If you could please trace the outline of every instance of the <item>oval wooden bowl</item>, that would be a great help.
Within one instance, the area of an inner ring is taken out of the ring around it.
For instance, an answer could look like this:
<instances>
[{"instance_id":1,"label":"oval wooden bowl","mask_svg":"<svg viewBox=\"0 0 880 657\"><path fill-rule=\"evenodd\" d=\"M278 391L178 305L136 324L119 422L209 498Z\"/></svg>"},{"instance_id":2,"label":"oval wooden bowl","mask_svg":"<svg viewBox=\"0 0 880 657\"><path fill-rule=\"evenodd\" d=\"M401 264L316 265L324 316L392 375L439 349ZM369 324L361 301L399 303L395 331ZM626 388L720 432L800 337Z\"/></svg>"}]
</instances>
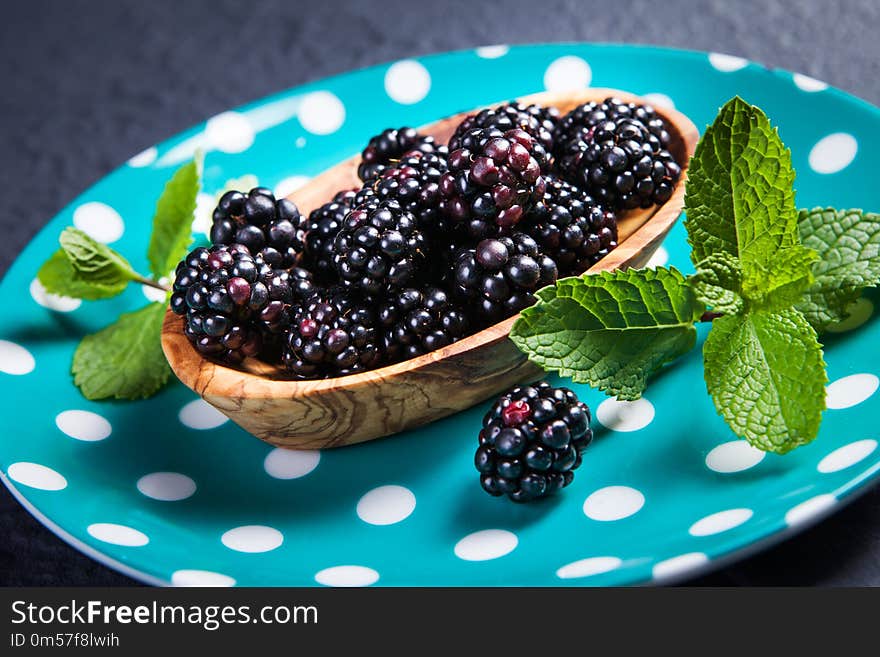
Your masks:
<instances>
[{"instance_id":1,"label":"oval wooden bowl","mask_svg":"<svg viewBox=\"0 0 880 657\"><path fill-rule=\"evenodd\" d=\"M477 404L517 383L539 378L543 372L519 352L507 336L516 318L510 318L447 347L410 360L368 372L334 379L311 381L283 380L283 370L256 360L248 361L238 370L204 359L190 344L182 332L182 319L168 311L163 325L162 346L171 367L181 381L247 431L274 446L299 449L333 448L374 439L424 424ZM619 246L587 272L644 266L682 212L684 197L684 173L671 198L660 207L626 213L619 218ZM338 190L360 187L356 172L360 157L355 155L322 173L288 197L305 213L328 201ZM585 102L617 96L627 100L646 101L618 90L593 88L563 93L540 93L520 99L524 102L556 107L564 113ZM656 108L670 126L670 149L685 169L698 141L698 130L687 117L672 109ZM420 130L445 143L465 113L438 121Z\"/></svg>"}]
</instances>

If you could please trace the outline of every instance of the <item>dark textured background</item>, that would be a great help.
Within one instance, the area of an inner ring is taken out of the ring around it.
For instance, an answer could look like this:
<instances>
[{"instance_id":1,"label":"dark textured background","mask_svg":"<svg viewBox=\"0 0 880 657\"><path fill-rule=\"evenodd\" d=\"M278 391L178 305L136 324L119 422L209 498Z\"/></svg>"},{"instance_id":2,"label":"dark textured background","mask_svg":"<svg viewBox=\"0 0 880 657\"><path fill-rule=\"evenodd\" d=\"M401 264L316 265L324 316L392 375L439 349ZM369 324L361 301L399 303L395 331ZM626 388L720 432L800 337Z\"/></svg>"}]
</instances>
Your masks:
<instances>
[{"instance_id":1,"label":"dark textured background","mask_svg":"<svg viewBox=\"0 0 880 657\"><path fill-rule=\"evenodd\" d=\"M751 0L599 2L423 2L419 1L349 2L142 0L3 0L0 28L0 145L0 177L6 194L0 221L5 248L0 251L0 274L39 228L81 191L143 149L228 108L310 80L393 59L490 44L572 40L647 43L730 53L816 77L880 105L880 2L873 0L832 2ZM822 524L762 554L693 582L702 584L880 585L880 489L876 488ZM72 550L37 523L2 489L0 496L0 585L109 585L133 583Z\"/></svg>"}]
</instances>

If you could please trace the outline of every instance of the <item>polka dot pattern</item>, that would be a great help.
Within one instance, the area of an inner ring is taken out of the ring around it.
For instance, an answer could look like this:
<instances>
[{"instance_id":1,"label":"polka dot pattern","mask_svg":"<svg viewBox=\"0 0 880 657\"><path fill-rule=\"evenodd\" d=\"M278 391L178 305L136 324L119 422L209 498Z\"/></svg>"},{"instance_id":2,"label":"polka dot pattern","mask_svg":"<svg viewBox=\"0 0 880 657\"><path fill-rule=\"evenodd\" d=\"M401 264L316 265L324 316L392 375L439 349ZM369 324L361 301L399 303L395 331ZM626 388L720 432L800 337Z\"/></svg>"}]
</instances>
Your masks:
<instances>
[{"instance_id":1,"label":"polka dot pattern","mask_svg":"<svg viewBox=\"0 0 880 657\"><path fill-rule=\"evenodd\" d=\"M655 581L662 582L667 582L682 575L687 572L701 567L707 563L709 559L706 554L699 552L692 552L673 557L657 563L652 567L652 574Z\"/></svg>"},{"instance_id":2,"label":"polka dot pattern","mask_svg":"<svg viewBox=\"0 0 880 657\"><path fill-rule=\"evenodd\" d=\"M828 88L828 84L814 78L802 74L796 73L793 76L793 80L796 86L803 91L814 93L815 92L823 91Z\"/></svg>"},{"instance_id":3,"label":"polka dot pattern","mask_svg":"<svg viewBox=\"0 0 880 657\"><path fill-rule=\"evenodd\" d=\"M734 72L744 68L748 65L748 60L740 57L718 53L710 53L708 57L710 64L719 71L727 73Z\"/></svg>"},{"instance_id":4,"label":"polka dot pattern","mask_svg":"<svg viewBox=\"0 0 880 657\"><path fill-rule=\"evenodd\" d=\"M880 386L880 380L876 375L865 373L858 373L838 379L826 387L826 404L829 409L843 409L858 405L872 396Z\"/></svg>"},{"instance_id":5,"label":"polka dot pattern","mask_svg":"<svg viewBox=\"0 0 880 657\"><path fill-rule=\"evenodd\" d=\"M655 415L654 405L644 397L634 401L622 401L615 399L607 399L600 404L596 410L596 417L601 424L612 431L625 432L637 431L646 427L651 423Z\"/></svg>"},{"instance_id":6,"label":"polka dot pattern","mask_svg":"<svg viewBox=\"0 0 880 657\"><path fill-rule=\"evenodd\" d=\"M543 81L546 90L554 92L574 91L588 87L592 79L592 71L590 66L584 59L571 55L567 55L554 60L546 69Z\"/></svg>"},{"instance_id":7,"label":"polka dot pattern","mask_svg":"<svg viewBox=\"0 0 880 657\"><path fill-rule=\"evenodd\" d=\"M326 135L337 131L344 123L346 114L344 106L337 96L327 91L318 91L309 94L303 98L298 114L299 120L304 129L311 133L318 135Z\"/></svg>"},{"instance_id":8,"label":"polka dot pattern","mask_svg":"<svg viewBox=\"0 0 880 657\"><path fill-rule=\"evenodd\" d=\"M620 558L607 556L601 556L582 559L563 566L556 571L556 575L561 579L569 579L582 578L609 572L621 566L623 562Z\"/></svg>"},{"instance_id":9,"label":"polka dot pattern","mask_svg":"<svg viewBox=\"0 0 880 657\"><path fill-rule=\"evenodd\" d=\"M174 472L156 472L141 477L137 483L138 490L144 495L150 498L161 501L179 501L191 497L195 492L197 487L195 482L189 477L183 474Z\"/></svg>"},{"instance_id":10,"label":"polka dot pattern","mask_svg":"<svg viewBox=\"0 0 880 657\"><path fill-rule=\"evenodd\" d=\"M205 137L212 148L228 153L239 153L245 151L253 144L255 137L255 131L246 117L238 112L228 111L211 118L207 121L205 129Z\"/></svg>"},{"instance_id":11,"label":"polka dot pattern","mask_svg":"<svg viewBox=\"0 0 880 657\"><path fill-rule=\"evenodd\" d=\"M290 450L282 448L274 448L264 459L264 469L270 477L283 480L298 479L312 472L320 463L321 453L317 450Z\"/></svg>"},{"instance_id":12,"label":"polka dot pattern","mask_svg":"<svg viewBox=\"0 0 880 657\"><path fill-rule=\"evenodd\" d=\"M73 222L75 227L81 230L97 241L105 243L112 243L121 238L124 232L124 223L119 213L113 208L105 203L96 201L82 204L75 209L73 216Z\"/></svg>"},{"instance_id":13,"label":"polka dot pattern","mask_svg":"<svg viewBox=\"0 0 880 657\"><path fill-rule=\"evenodd\" d=\"M509 46L505 45L494 45L492 46L486 46L478 48L475 51L478 56L485 59L495 59L505 56L509 51Z\"/></svg>"},{"instance_id":14,"label":"polka dot pattern","mask_svg":"<svg viewBox=\"0 0 880 657\"><path fill-rule=\"evenodd\" d=\"M221 538L223 545L232 550L245 553L259 553L268 552L278 548L283 542L283 534L275 528L259 525L247 525L231 529L224 533Z\"/></svg>"},{"instance_id":15,"label":"polka dot pattern","mask_svg":"<svg viewBox=\"0 0 880 657\"><path fill-rule=\"evenodd\" d=\"M35 359L29 351L17 343L5 340L0 340L0 372L12 375L22 375L27 374L34 370L35 366Z\"/></svg>"},{"instance_id":16,"label":"polka dot pattern","mask_svg":"<svg viewBox=\"0 0 880 657\"><path fill-rule=\"evenodd\" d=\"M397 485L386 485L375 488L364 495L358 502L356 511L359 518L365 522L374 525L391 525L402 521L411 515L416 506L416 497L408 488Z\"/></svg>"},{"instance_id":17,"label":"polka dot pattern","mask_svg":"<svg viewBox=\"0 0 880 657\"><path fill-rule=\"evenodd\" d=\"M178 587L230 587L236 585L236 579L223 574L211 571L191 569L176 570L172 575L171 580L172 585Z\"/></svg>"},{"instance_id":18,"label":"polka dot pattern","mask_svg":"<svg viewBox=\"0 0 880 657\"><path fill-rule=\"evenodd\" d=\"M827 474L841 471L854 465L862 461L875 451L877 447L877 441L873 439L866 439L853 442L843 446L833 451L823 458L818 464L817 469L820 473Z\"/></svg>"},{"instance_id":19,"label":"polka dot pattern","mask_svg":"<svg viewBox=\"0 0 880 657\"><path fill-rule=\"evenodd\" d=\"M467 561L485 561L500 558L512 552L517 546L519 541L516 535L510 531L498 529L487 529L472 533L459 540L454 547L454 553L460 559Z\"/></svg>"},{"instance_id":20,"label":"polka dot pattern","mask_svg":"<svg viewBox=\"0 0 880 657\"><path fill-rule=\"evenodd\" d=\"M623 519L631 516L638 512L645 504L645 497L639 490L626 486L615 485L600 489L591 494L585 501L583 505L583 512L590 519L600 521L614 521Z\"/></svg>"},{"instance_id":21,"label":"polka dot pattern","mask_svg":"<svg viewBox=\"0 0 880 657\"><path fill-rule=\"evenodd\" d=\"M281 180L275 187L274 192L276 198L281 198L286 197L309 182L310 178L308 176L294 175Z\"/></svg>"},{"instance_id":22,"label":"polka dot pattern","mask_svg":"<svg viewBox=\"0 0 880 657\"><path fill-rule=\"evenodd\" d=\"M422 101L430 91L431 85L431 77L426 68L419 62L412 60L405 60L397 62L390 66L385 76L384 84L386 92L391 99L401 104L409 105Z\"/></svg>"},{"instance_id":23,"label":"polka dot pattern","mask_svg":"<svg viewBox=\"0 0 880 657\"><path fill-rule=\"evenodd\" d=\"M94 538L100 541L114 545L129 547L141 547L149 544L149 539L147 535L140 531L131 527L124 525L112 523L95 523L88 526L87 531Z\"/></svg>"},{"instance_id":24,"label":"polka dot pattern","mask_svg":"<svg viewBox=\"0 0 880 657\"><path fill-rule=\"evenodd\" d=\"M46 466L40 464L27 462L18 462L10 465L7 470L8 477L18 483L36 489L48 491L57 491L65 489L68 484L66 478L56 471Z\"/></svg>"},{"instance_id":25,"label":"polka dot pattern","mask_svg":"<svg viewBox=\"0 0 880 657\"><path fill-rule=\"evenodd\" d=\"M29 289L31 296L35 302L41 306L57 312L70 312L80 307L83 302L79 299L61 296L46 292L45 288L36 277L30 284Z\"/></svg>"},{"instance_id":26,"label":"polka dot pattern","mask_svg":"<svg viewBox=\"0 0 880 657\"><path fill-rule=\"evenodd\" d=\"M158 149L154 146L152 146L130 158L127 163L130 167L139 168L147 167L156 161L158 154Z\"/></svg>"},{"instance_id":27,"label":"polka dot pattern","mask_svg":"<svg viewBox=\"0 0 880 657\"><path fill-rule=\"evenodd\" d=\"M705 517L697 521L690 527L689 532L692 536L700 537L714 535L737 527L748 521L754 514L752 510L745 508L738 508L718 512Z\"/></svg>"},{"instance_id":28,"label":"polka dot pattern","mask_svg":"<svg viewBox=\"0 0 880 657\"><path fill-rule=\"evenodd\" d=\"M765 458L766 453L754 447L744 440L735 440L718 445L707 454L705 461L706 465L709 469L719 473L726 474L741 472L749 469L760 463Z\"/></svg>"},{"instance_id":29,"label":"polka dot pattern","mask_svg":"<svg viewBox=\"0 0 880 657\"><path fill-rule=\"evenodd\" d=\"M340 587L360 587L369 586L375 583L379 580L379 573L371 568L355 565L343 565L327 568L318 572L315 576L315 581L325 586Z\"/></svg>"},{"instance_id":30,"label":"polka dot pattern","mask_svg":"<svg viewBox=\"0 0 880 657\"><path fill-rule=\"evenodd\" d=\"M810 522L825 513L836 504L836 497L831 494L820 494L801 503L793 507L785 514L784 518L787 525L792 527Z\"/></svg>"},{"instance_id":31,"label":"polka dot pattern","mask_svg":"<svg viewBox=\"0 0 880 657\"><path fill-rule=\"evenodd\" d=\"M674 101L668 95L661 93L648 93L641 96L655 107L674 109L675 107Z\"/></svg>"},{"instance_id":32,"label":"polka dot pattern","mask_svg":"<svg viewBox=\"0 0 880 657\"><path fill-rule=\"evenodd\" d=\"M198 399L189 403L182 408L179 413L179 420L185 426L192 429L201 430L207 430L217 428L228 422L228 417L202 399Z\"/></svg>"},{"instance_id":33,"label":"polka dot pattern","mask_svg":"<svg viewBox=\"0 0 880 657\"><path fill-rule=\"evenodd\" d=\"M854 160L858 150L858 143L852 135L845 133L834 133L819 140L810 151L808 159L811 169L820 174L831 174L840 172L848 166Z\"/></svg>"},{"instance_id":34,"label":"polka dot pattern","mask_svg":"<svg viewBox=\"0 0 880 657\"><path fill-rule=\"evenodd\" d=\"M93 412L81 410L67 410L58 414L55 419L56 425L62 432L74 439L87 442L94 442L104 440L112 434L112 426L105 418Z\"/></svg>"}]
</instances>

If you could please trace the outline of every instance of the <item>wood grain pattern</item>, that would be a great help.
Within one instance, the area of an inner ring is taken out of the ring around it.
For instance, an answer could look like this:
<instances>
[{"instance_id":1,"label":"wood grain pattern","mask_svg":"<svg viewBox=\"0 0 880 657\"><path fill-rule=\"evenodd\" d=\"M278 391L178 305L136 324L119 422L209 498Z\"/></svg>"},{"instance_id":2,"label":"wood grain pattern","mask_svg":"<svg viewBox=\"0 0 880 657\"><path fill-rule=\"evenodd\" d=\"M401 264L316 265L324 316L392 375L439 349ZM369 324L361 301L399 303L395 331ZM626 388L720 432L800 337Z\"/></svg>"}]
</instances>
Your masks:
<instances>
[{"instance_id":1,"label":"wood grain pattern","mask_svg":"<svg viewBox=\"0 0 880 657\"><path fill-rule=\"evenodd\" d=\"M167 310L162 336L163 349L175 374L184 383L250 433L276 446L300 449L330 448L371 440L433 421L488 399L516 383L540 378L542 371L518 351L508 336L515 316L444 348L392 366L351 376L317 381L285 381L281 369L255 360L249 360L238 370L206 360L192 347L182 333L182 319ZM661 207L627 213L619 219L619 246L589 270L593 272L644 266L678 218L683 208L685 171L671 198ZM326 202L337 190L358 187L356 170L360 157L354 156L323 172L289 197L306 213ZM614 95L629 100L640 100L631 94L612 89L589 89L567 93L539 93L520 100L558 108L564 113L582 103ZM679 162L687 163L695 148L699 132L690 120L673 109L656 108L671 127L671 150ZM464 115L456 115L420 129L445 142Z\"/></svg>"}]
</instances>

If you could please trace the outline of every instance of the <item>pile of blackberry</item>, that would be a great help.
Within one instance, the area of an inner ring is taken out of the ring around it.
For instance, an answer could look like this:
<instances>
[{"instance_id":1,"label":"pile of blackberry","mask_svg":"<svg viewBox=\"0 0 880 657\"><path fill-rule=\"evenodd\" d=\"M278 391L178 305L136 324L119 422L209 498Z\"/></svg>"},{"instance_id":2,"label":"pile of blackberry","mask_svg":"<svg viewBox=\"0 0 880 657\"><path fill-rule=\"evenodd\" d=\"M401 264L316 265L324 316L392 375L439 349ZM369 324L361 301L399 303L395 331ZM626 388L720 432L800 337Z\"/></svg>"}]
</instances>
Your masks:
<instances>
[{"instance_id":1,"label":"pile of blackberry","mask_svg":"<svg viewBox=\"0 0 880 657\"><path fill-rule=\"evenodd\" d=\"M387 129L369 139L358 167L359 186L341 191L307 214L264 187L223 193L214 212L210 247L197 247L177 266L171 309L182 317L185 334L203 355L235 366L253 357L277 366L279 375L297 379L338 377L413 358L452 344L533 304L536 291L563 276L582 274L617 246L617 211L667 201L682 171L670 152L668 127L652 108L610 98L600 103L586 103L562 117L556 109L511 102L464 117L446 145L409 127ZM576 437L568 447L543 445L558 452L549 472L523 460L522 475L512 476L510 453L491 461L502 470L484 471L493 491L525 499L562 486L570 479L568 464ZM529 422L543 426L545 405L564 403L540 387L522 388L536 414ZM570 417L557 408L561 422L575 421L568 433L580 435L578 410ZM518 489L502 483L517 480Z\"/></svg>"}]
</instances>

